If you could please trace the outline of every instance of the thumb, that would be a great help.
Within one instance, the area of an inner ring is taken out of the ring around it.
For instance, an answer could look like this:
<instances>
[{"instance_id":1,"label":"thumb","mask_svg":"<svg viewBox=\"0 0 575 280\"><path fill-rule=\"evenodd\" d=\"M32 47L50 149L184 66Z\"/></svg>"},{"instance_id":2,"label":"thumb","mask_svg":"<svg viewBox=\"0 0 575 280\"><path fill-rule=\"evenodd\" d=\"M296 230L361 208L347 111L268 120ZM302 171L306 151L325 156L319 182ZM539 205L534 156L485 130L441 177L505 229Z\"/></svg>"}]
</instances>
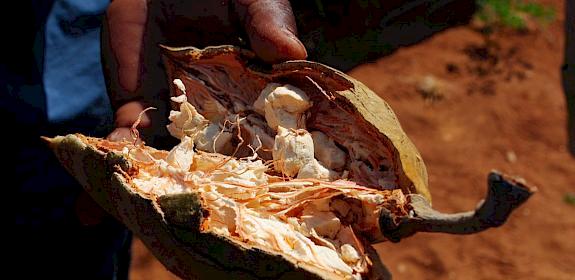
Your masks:
<instances>
[{"instance_id":1,"label":"thumb","mask_svg":"<svg viewBox=\"0 0 575 280\"><path fill-rule=\"evenodd\" d=\"M293 13L288 0L235 0L236 9L242 23L248 35L251 46L255 53L263 60L270 63L280 62L285 60L304 59L308 56L304 46L296 36L297 30Z\"/></svg>"}]
</instances>

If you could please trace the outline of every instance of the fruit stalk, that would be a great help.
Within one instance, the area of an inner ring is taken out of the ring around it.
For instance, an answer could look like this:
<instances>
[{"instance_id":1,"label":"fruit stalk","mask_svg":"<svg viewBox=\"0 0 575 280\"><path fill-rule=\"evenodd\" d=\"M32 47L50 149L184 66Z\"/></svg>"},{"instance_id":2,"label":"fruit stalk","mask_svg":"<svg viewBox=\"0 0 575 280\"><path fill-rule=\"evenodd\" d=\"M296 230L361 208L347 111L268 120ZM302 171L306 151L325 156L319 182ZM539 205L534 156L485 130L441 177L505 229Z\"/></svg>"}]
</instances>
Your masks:
<instances>
[{"instance_id":1,"label":"fruit stalk","mask_svg":"<svg viewBox=\"0 0 575 280\"><path fill-rule=\"evenodd\" d=\"M470 234L480 232L493 227L501 226L508 218L512 212L529 198L536 190L536 188L527 186L518 179L513 179L504 175L497 171L491 171L488 177L488 191L485 199L481 201L476 210L472 211L450 214L442 213L433 209L428 201L422 196L418 194L413 194L409 196L413 210L411 214L405 217L395 217L390 213L386 211L382 212L380 218L380 228L384 236L393 242L397 242L404 238L412 235L418 232L439 232L455 234Z\"/></svg>"}]
</instances>

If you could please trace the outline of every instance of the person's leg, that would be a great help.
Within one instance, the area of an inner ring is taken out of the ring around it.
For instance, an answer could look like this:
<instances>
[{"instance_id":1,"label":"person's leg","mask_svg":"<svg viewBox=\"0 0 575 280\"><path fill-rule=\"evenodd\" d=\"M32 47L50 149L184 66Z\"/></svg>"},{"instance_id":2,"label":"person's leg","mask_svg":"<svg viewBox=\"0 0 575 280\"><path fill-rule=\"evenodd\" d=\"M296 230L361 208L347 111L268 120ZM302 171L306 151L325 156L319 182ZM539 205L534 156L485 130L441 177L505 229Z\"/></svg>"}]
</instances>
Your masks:
<instances>
[{"instance_id":1,"label":"person's leg","mask_svg":"<svg viewBox=\"0 0 575 280\"><path fill-rule=\"evenodd\" d=\"M109 216L97 225L86 226L81 223L75 212L75 202L82 190L76 182L59 164L49 151L43 147L28 146L25 153L20 160L15 173L17 181L16 209L16 236L12 246L17 248L12 256L15 266L8 268L14 271L19 278L27 279L35 277L65 279L128 279L130 259L131 233L121 224Z\"/></svg>"},{"instance_id":2,"label":"person's leg","mask_svg":"<svg viewBox=\"0 0 575 280\"><path fill-rule=\"evenodd\" d=\"M32 279L40 277L44 279L117 279L124 280L128 279L130 256L131 234L118 224L109 221L96 226L83 228L74 227L52 228L26 228L20 227L16 241L18 250L14 256L15 266L8 269L13 270L20 279Z\"/></svg>"}]
</instances>

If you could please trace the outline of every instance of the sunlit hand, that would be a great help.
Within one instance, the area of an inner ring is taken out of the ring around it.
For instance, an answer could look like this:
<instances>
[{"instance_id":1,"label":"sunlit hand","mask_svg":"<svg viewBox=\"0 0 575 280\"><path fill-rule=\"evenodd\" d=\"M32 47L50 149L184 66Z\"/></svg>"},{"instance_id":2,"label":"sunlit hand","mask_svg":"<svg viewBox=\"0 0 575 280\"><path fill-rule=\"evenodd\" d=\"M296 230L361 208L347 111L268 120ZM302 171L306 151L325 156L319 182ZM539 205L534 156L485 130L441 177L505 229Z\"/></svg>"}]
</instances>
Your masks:
<instances>
[{"instance_id":1,"label":"sunlit hand","mask_svg":"<svg viewBox=\"0 0 575 280\"><path fill-rule=\"evenodd\" d=\"M163 78L161 70L156 69L160 63L158 44L173 46L190 46L201 47L226 44L238 45L242 43L241 37L245 36L251 48L259 58L266 62L273 63L293 59L305 59L307 55L304 45L296 38L297 32L291 7L288 0L231 0L217 1L151 0L114 0L109 6L103 28L102 45L104 68L107 78L109 95L115 110L116 129L108 138L115 140L126 138L131 141L130 128L146 105L142 101L143 92L155 90L151 88L159 83ZM150 126L150 120L144 113L140 122L140 127Z\"/></svg>"}]
</instances>

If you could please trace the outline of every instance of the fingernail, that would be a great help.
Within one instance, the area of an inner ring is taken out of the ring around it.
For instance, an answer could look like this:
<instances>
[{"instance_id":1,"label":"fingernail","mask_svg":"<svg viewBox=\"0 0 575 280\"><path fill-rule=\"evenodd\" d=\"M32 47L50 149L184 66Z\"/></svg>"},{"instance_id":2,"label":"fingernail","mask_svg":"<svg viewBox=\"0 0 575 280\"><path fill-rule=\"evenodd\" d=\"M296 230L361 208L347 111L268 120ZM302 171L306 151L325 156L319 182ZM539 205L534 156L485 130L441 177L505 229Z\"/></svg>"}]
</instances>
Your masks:
<instances>
[{"instance_id":1,"label":"fingernail","mask_svg":"<svg viewBox=\"0 0 575 280\"><path fill-rule=\"evenodd\" d=\"M298 50L294 53L292 53L293 55L299 57L296 59L303 59L307 58L307 51L305 47L301 41L293 33L286 29L283 29L283 31L290 39L292 41L299 46L299 50ZM304 51L303 52L303 53L300 52ZM303 58L302 56L303 54Z\"/></svg>"},{"instance_id":2,"label":"fingernail","mask_svg":"<svg viewBox=\"0 0 575 280\"><path fill-rule=\"evenodd\" d=\"M112 134L110 134L109 140L116 142L119 142L125 140L125 135L119 131L115 130Z\"/></svg>"},{"instance_id":3,"label":"fingernail","mask_svg":"<svg viewBox=\"0 0 575 280\"><path fill-rule=\"evenodd\" d=\"M107 140L113 141L117 141L118 139L117 140L118 136L118 132L117 131L113 131L107 138L109 139Z\"/></svg>"}]
</instances>

